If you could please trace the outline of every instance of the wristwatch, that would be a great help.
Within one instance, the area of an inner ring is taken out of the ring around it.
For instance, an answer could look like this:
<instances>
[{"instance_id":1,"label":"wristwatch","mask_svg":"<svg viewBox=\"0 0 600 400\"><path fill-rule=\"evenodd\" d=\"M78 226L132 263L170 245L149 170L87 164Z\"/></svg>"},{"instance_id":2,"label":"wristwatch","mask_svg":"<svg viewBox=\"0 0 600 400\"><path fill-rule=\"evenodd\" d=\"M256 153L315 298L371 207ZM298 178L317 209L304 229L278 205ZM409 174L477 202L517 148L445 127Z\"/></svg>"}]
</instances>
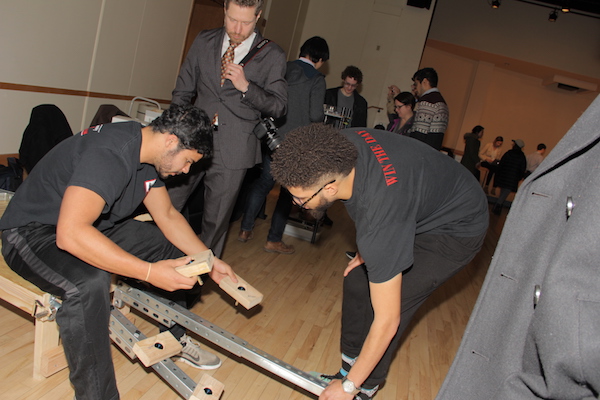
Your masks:
<instances>
[{"instance_id":1,"label":"wristwatch","mask_svg":"<svg viewBox=\"0 0 600 400\"><path fill-rule=\"evenodd\" d=\"M359 393L361 388L357 388L353 382L346 377L342 379L342 387L344 391L346 393L355 395Z\"/></svg>"}]
</instances>

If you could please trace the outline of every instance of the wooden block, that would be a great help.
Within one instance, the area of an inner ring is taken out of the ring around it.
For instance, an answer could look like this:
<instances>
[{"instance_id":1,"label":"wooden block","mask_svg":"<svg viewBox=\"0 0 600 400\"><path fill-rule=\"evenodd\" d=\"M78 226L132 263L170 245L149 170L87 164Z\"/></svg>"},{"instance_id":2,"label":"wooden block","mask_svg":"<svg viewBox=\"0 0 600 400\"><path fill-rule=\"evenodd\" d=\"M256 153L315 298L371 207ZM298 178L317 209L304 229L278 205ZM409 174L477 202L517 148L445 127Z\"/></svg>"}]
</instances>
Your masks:
<instances>
[{"instance_id":1,"label":"wooden block","mask_svg":"<svg viewBox=\"0 0 600 400\"><path fill-rule=\"evenodd\" d=\"M181 352L182 346L179 342L168 330L157 335L135 343L133 347L133 351L143 364L148 367L156 363L173 356Z\"/></svg>"},{"instance_id":2,"label":"wooden block","mask_svg":"<svg viewBox=\"0 0 600 400\"><path fill-rule=\"evenodd\" d=\"M207 374L203 374L198 383L194 392L188 400L216 400L220 398L222 393L224 389L224 384Z\"/></svg>"},{"instance_id":3,"label":"wooden block","mask_svg":"<svg viewBox=\"0 0 600 400\"><path fill-rule=\"evenodd\" d=\"M260 303L264 296L257 290L236 274L239 283L234 283L228 276L222 279L219 285L223 290L231 296L238 302L247 309L249 309Z\"/></svg>"},{"instance_id":4,"label":"wooden block","mask_svg":"<svg viewBox=\"0 0 600 400\"><path fill-rule=\"evenodd\" d=\"M191 256L193 261L188 264L177 267L176 270L181 274L187 277L192 277L200 275L205 273L209 273L212 269L214 258L213 252L210 249L197 254Z\"/></svg>"}]
</instances>

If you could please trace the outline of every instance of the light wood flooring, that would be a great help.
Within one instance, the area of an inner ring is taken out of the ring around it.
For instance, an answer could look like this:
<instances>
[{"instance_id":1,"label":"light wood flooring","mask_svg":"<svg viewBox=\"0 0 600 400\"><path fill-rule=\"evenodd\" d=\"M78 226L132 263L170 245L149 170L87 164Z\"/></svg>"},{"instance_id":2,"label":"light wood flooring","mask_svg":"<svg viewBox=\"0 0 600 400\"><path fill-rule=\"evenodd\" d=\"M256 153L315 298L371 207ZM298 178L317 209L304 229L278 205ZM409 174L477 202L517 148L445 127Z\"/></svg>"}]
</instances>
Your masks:
<instances>
[{"instance_id":1,"label":"light wood flooring","mask_svg":"<svg viewBox=\"0 0 600 400\"><path fill-rule=\"evenodd\" d=\"M246 340L251 344L305 371L336 372L340 367L339 350L342 274L348 260L343 252L354 249L354 227L343 206L337 202L328 212L334 223L332 227L324 227L317 244L286 236L283 240L297 248L294 255L280 255L264 252L262 248L271 220L257 220L254 239L246 243L236 241L240 221L232 224L223 257L240 275L265 295L262 304L249 311L237 305L212 282L206 282L202 301L194 306L193 311L214 324ZM380 400L406 399L423 400L434 399L454 357L492 257L506 214L505 209L499 218L491 214L490 227L483 249L468 266L434 293L417 313L392 364L387 382L376 398ZM64 370L47 379L34 380L32 376L33 330L32 318L0 300L0 399L23 400L72 400L73 391L68 380L68 370ZM257 367L210 344L205 344L222 358L223 364L219 369L207 372L226 385L222 400L316 399L316 397ZM181 398L167 384L137 361L133 362L113 345L113 355L121 398L126 400L143 399L177 400ZM156 334L157 329L143 318L137 318L137 324L146 335ZM187 374L197 381L203 372L178 363ZM273 191L268 200L267 213L271 212L275 196Z\"/></svg>"}]
</instances>

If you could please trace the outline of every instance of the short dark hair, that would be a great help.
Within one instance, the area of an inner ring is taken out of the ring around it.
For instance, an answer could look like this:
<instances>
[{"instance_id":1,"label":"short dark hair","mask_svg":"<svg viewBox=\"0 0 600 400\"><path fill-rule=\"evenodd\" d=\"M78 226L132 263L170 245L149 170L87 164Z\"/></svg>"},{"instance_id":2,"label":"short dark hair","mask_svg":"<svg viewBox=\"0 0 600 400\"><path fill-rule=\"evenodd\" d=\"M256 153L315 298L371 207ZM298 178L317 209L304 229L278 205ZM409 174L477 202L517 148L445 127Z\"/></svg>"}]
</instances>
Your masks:
<instances>
[{"instance_id":1,"label":"short dark hair","mask_svg":"<svg viewBox=\"0 0 600 400\"><path fill-rule=\"evenodd\" d=\"M396 97L395 95L394 100L406 105L409 105L411 109L414 109L415 103L416 105L416 100L413 94L409 92L401 92Z\"/></svg>"},{"instance_id":2,"label":"short dark hair","mask_svg":"<svg viewBox=\"0 0 600 400\"><path fill-rule=\"evenodd\" d=\"M430 67L426 67L419 70L414 74L412 80L422 82L426 78L431 86L432 87L437 87L438 81L438 77L437 73L434 69Z\"/></svg>"},{"instance_id":3,"label":"short dark hair","mask_svg":"<svg viewBox=\"0 0 600 400\"><path fill-rule=\"evenodd\" d=\"M350 77L356 80L359 85L361 83L363 79L363 75L360 69L355 66L351 65L346 67L343 71L341 75L342 80L344 80L348 77Z\"/></svg>"},{"instance_id":4,"label":"short dark hair","mask_svg":"<svg viewBox=\"0 0 600 400\"><path fill-rule=\"evenodd\" d=\"M547 148L545 144L544 143L540 143L539 145L538 143L537 150L547 149L545 148Z\"/></svg>"},{"instance_id":5,"label":"short dark hair","mask_svg":"<svg viewBox=\"0 0 600 400\"><path fill-rule=\"evenodd\" d=\"M484 127L480 125L475 126L472 130L472 133L477 134L478 134L484 130Z\"/></svg>"},{"instance_id":6,"label":"short dark hair","mask_svg":"<svg viewBox=\"0 0 600 400\"><path fill-rule=\"evenodd\" d=\"M501 141L503 142L504 140L502 136L497 136L494 141Z\"/></svg>"},{"instance_id":7,"label":"short dark hair","mask_svg":"<svg viewBox=\"0 0 600 400\"><path fill-rule=\"evenodd\" d=\"M347 176L355 166L358 154L356 147L334 127L320 123L314 123L291 131L287 134L285 139L274 153L271 165L271 172L274 179L284 187L292 187L309 188L340 174Z\"/></svg>"},{"instance_id":8,"label":"short dark hair","mask_svg":"<svg viewBox=\"0 0 600 400\"><path fill-rule=\"evenodd\" d=\"M241 7L256 7L255 14L256 16L261 11L262 11L263 4L263 0L224 0L224 6L226 10L229 8L230 3L233 3Z\"/></svg>"},{"instance_id":9,"label":"short dark hair","mask_svg":"<svg viewBox=\"0 0 600 400\"><path fill-rule=\"evenodd\" d=\"M182 105L172 104L169 109L165 110L160 116L152 121L149 126L153 129L154 132L169 133L175 135L179 140L179 149L197 150L205 158L212 157L213 147L212 127L210 120L204 111L190 104Z\"/></svg>"},{"instance_id":10,"label":"short dark hair","mask_svg":"<svg viewBox=\"0 0 600 400\"><path fill-rule=\"evenodd\" d=\"M326 40L318 36L314 36L305 41L300 50L300 57L304 57L310 59L314 64L321 60L324 62L329 59L329 48Z\"/></svg>"}]
</instances>

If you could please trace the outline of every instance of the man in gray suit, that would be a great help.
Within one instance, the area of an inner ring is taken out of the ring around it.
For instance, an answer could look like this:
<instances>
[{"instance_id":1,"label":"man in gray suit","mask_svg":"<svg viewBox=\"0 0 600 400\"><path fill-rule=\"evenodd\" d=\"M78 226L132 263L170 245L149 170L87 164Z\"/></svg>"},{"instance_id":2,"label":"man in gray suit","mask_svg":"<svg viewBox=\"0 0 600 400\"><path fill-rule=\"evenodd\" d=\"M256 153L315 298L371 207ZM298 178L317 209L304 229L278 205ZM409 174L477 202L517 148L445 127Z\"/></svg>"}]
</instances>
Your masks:
<instances>
[{"instance_id":1,"label":"man in gray suit","mask_svg":"<svg viewBox=\"0 0 600 400\"><path fill-rule=\"evenodd\" d=\"M174 205L180 211L202 178L205 186L204 203L201 230L201 238L213 251L217 257L221 256L229 222L239 190L247 169L262 161L259 141L252 132L262 115L278 118L286 113L287 85L285 80L286 62L284 51L274 43L270 42L262 47L251 60L243 66L238 64L264 38L254 29L262 11L263 0L224 0L224 27L216 29L203 31L198 34L183 63L173 93L172 102L178 104L191 103L195 95L194 105L207 113L214 121L214 158L209 166L193 172L184 182L173 182L168 189ZM232 50L233 61L223 61Z\"/></svg>"}]
</instances>

